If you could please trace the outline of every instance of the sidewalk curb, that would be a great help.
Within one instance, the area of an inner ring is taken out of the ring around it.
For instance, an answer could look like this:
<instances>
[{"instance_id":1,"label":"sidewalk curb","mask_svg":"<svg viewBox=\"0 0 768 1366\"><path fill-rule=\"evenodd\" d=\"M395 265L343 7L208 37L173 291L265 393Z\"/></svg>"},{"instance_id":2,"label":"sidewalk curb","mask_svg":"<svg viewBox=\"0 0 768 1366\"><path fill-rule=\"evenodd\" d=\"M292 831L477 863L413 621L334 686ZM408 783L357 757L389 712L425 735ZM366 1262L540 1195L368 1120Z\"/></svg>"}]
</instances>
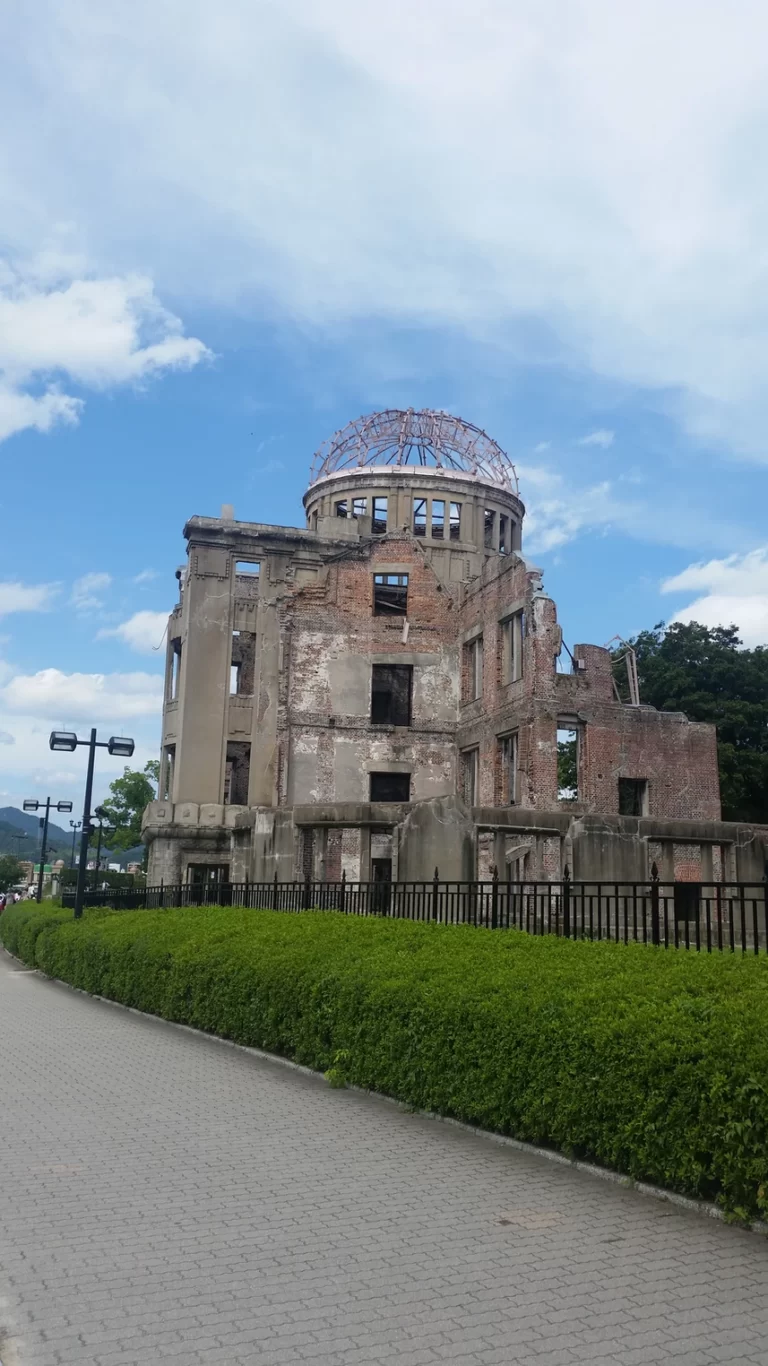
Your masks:
<instances>
[{"instance_id":1,"label":"sidewalk curb","mask_svg":"<svg viewBox=\"0 0 768 1366\"><path fill-rule=\"evenodd\" d=\"M361 1095L369 1095L416 1116L451 1126L477 1137L540 1159L566 1167L687 1211L763 1237L768 1237L768 1222L759 1220L746 1225L727 1219L722 1210L712 1203L685 1196L645 1182L636 1180L627 1175L504 1135L495 1133L456 1119L427 1111L411 1109L395 1098L354 1085L343 1088ZM108 998L86 991L60 979L50 977L41 970L32 968L0 945L3 955L35 975L106 1005L222 1045L320 1081L324 1080L323 1073L276 1054L252 1046L244 1045L180 1022L170 1020Z\"/></svg>"}]
</instances>

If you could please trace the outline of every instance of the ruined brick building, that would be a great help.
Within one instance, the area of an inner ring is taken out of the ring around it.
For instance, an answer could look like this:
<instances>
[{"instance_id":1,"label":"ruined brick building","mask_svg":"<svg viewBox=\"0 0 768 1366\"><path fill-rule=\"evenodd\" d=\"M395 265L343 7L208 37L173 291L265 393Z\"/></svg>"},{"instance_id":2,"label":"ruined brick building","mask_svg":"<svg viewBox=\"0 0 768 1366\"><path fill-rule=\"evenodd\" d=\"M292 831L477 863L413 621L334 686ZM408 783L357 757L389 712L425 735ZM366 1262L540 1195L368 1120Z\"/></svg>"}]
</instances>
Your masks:
<instances>
[{"instance_id":1,"label":"ruined brick building","mask_svg":"<svg viewBox=\"0 0 768 1366\"><path fill-rule=\"evenodd\" d=\"M567 862L575 878L644 880L654 858L665 877L762 877L764 853L760 832L721 822L714 728L617 699L609 650L588 644L565 651L554 603L522 551L524 510L511 461L485 433L444 413L388 411L352 423L317 453L305 500L306 524L297 528L236 521L227 507L219 518L192 517L184 529L189 555L169 623L160 792L144 816L151 882L292 878L409 879L487 876L493 864L510 879L558 878ZM573 737L576 787L558 786L557 734Z\"/></svg>"}]
</instances>

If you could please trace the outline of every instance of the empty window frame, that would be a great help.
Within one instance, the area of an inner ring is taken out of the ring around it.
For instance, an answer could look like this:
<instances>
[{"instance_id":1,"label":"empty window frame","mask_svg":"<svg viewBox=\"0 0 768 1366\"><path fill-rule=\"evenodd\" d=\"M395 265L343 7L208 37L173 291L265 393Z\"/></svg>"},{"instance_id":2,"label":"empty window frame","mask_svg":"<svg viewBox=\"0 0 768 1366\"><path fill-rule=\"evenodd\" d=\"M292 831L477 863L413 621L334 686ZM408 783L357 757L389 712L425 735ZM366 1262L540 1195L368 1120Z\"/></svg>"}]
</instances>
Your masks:
<instances>
[{"instance_id":1,"label":"empty window frame","mask_svg":"<svg viewBox=\"0 0 768 1366\"><path fill-rule=\"evenodd\" d=\"M335 517L345 519L348 517L348 504L346 499L344 500L340 500L335 503Z\"/></svg>"},{"instance_id":2,"label":"empty window frame","mask_svg":"<svg viewBox=\"0 0 768 1366\"><path fill-rule=\"evenodd\" d=\"M499 541L498 546L500 554L507 554L510 548L509 541L509 519L506 515L500 514L499 519Z\"/></svg>"},{"instance_id":3,"label":"empty window frame","mask_svg":"<svg viewBox=\"0 0 768 1366\"><path fill-rule=\"evenodd\" d=\"M479 748L473 748L461 752L460 759L461 771L460 775L461 781L461 795L466 805L471 808L478 804L479 786Z\"/></svg>"},{"instance_id":4,"label":"empty window frame","mask_svg":"<svg viewBox=\"0 0 768 1366\"><path fill-rule=\"evenodd\" d=\"M367 499L364 497L356 497L352 499L352 518L358 519L366 516L367 510Z\"/></svg>"},{"instance_id":5,"label":"empty window frame","mask_svg":"<svg viewBox=\"0 0 768 1366\"><path fill-rule=\"evenodd\" d=\"M227 745L225 771L224 804L248 806L251 747L249 742L230 741Z\"/></svg>"},{"instance_id":6,"label":"empty window frame","mask_svg":"<svg viewBox=\"0 0 768 1366\"><path fill-rule=\"evenodd\" d=\"M463 672L464 684L464 701L468 703L477 700L482 696L483 688L483 638L480 634L464 646L464 668Z\"/></svg>"},{"instance_id":7,"label":"empty window frame","mask_svg":"<svg viewBox=\"0 0 768 1366\"><path fill-rule=\"evenodd\" d=\"M514 732L498 738L498 758L497 762L498 788L497 800L499 805L503 806L514 805L517 800L518 734Z\"/></svg>"},{"instance_id":8,"label":"empty window frame","mask_svg":"<svg viewBox=\"0 0 768 1366\"><path fill-rule=\"evenodd\" d=\"M414 498L413 505L413 534L418 537L425 537L427 533L427 513L428 501L426 497Z\"/></svg>"},{"instance_id":9,"label":"empty window frame","mask_svg":"<svg viewBox=\"0 0 768 1366\"><path fill-rule=\"evenodd\" d=\"M494 537L496 518L496 514L493 510L486 509L484 513L484 548L490 550L494 549Z\"/></svg>"},{"instance_id":10,"label":"empty window frame","mask_svg":"<svg viewBox=\"0 0 768 1366\"><path fill-rule=\"evenodd\" d=\"M170 653L168 687L168 701L177 701L179 696L182 653L182 644L181 639L175 639L170 642Z\"/></svg>"},{"instance_id":11,"label":"empty window frame","mask_svg":"<svg viewBox=\"0 0 768 1366\"><path fill-rule=\"evenodd\" d=\"M163 801L171 801L173 797L173 782L176 748L175 744L165 745L163 750L160 779L158 786L158 798Z\"/></svg>"},{"instance_id":12,"label":"empty window frame","mask_svg":"<svg viewBox=\"0 0 768 1366\"><path fill-rule=\"evenodd\" d=\"M517 681L523 677L525 626L525 615L522 609L501 622L501 683L508 684Z\"/></svg>"},{"instance_id":13,"label":"empty window frame","mask_svg":"<svg viewBox=\"0 0 768 1366\"><path fill-rule=\"evenodd\" d=\"M560 720L557 726L557 796L559 801L576 801L579 795L579 730L565 721Z\"/></svg>"},{"instance_id":14,"label":"empty window frame","mask_svg":"<svg viewBox=\"0 0 768 1366\"><path fill-rule=\"evenodd\" d=\"M370 772L369 777L369 794L371 802L408 802L410 798L410 785L411 777L410 773L398 773Z\"/></svg>"},{"instance_id":15,"label":"empty window frame","mask_svg":"<svg viewBox=\"0 0 768 1366\"><path fill-rule=\"evenodd\" d=\"M644 816L648 811L648 781L644 779L619 778L618 783L619 815Z\"/></svg>"},{"instance_id":16,"label":"empty window frame","mask_svg":"<svg viewBox=\"0 0 768 1366\"><path fill-rule=\"evenodd\" d=\"M372 504L372 530L373 534L385 534L387 530L387 498L383 496L373 497Z\"/></svg>"},{"instance_id":17,"label":"empty window frame","mask_svg":"<svg viewBox=\"0 0 768 1366\"><path fill-rule=\"evenodd\" d=\"M373 664L372 669L371 710L371 723L376 724L387 724L397 726L411 726L413 668L409 665Z\"/></svg>"},{"instance_id":18,"label":"empty window frame","mask_svg":"<svg viewBox=\"0 0 768 1366\"><path fill-rule=\"evenodd\" d=\"M407 615L408 597L408 574L374 574L373 612L374 616L391 615L403 617Z\"/></svg>"},{"instance_id":19,"label":"empty window frame","mask_svg":"<svg viewBox=\"0 0 768 1366\"><path fill-rule=\"evenodd\" d=\"M433 539L443 539L445 532L445 500L432 499L431 508L431 535Z\"/></svg>"},{"instance_id":20,"label":"empty window frame","mask_svg":"<svg viewBox=\"0 0 768 1366\"><path fill-rule=\"evenodd\" d=\"M230 695L252 695L254 690L256 651L256 636L254 632L234 630L232 636L230 675Z\"/></svg>"},{"instance_id":21,"label":"empty window frame","mask_svg":"<svg viewBox=\"0 0 768 1366\"><path fill-rule=\"evenodd\" d=\"M239 561L235 563L235 572L236 576L258 577L260 573L260 562L256 561Z\"/></svg>"},{"instance_id":22,"label":"empty window frame","mask_svg":"<svg viewBox=\"0 0 768 1366\"><path fill-rule=\"evenodd\" d=\"M450 539L457 541L461 539L461 505L452 501L449 506L450 519L449 528Z\"/></svg>"},{"instance_id":23,"label":"empty window frame","mask_svg":"<svg viewBox=\"0 0 768 1366\"><path fill-rule=\"evenodd\" d=\"M239 694L240 690L240 677L241 667L240 663L232 663L230 667L230 696L235 696Z\"/></svg>"}]
</instances>

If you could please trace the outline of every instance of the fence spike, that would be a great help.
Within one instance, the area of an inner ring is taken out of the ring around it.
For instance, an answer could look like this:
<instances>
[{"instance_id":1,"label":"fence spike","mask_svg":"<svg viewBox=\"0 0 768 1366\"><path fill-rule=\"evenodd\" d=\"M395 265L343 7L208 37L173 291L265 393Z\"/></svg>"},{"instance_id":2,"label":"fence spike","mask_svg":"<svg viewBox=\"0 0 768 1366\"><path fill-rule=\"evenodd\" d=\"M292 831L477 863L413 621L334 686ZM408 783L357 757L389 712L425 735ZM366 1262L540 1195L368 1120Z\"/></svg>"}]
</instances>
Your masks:
<instances>
[{"instance_id":1,"label":"fence spike","mask_svg":"<svg viewBox=\"0 0 768 1366\"><path fill-rule=\"evenodd\" d=\"M571 874L570 873L569 864L565 864L563 871L563 881L570 881Z\"/></svg>"},{"instance_id":2,"label":"fence spike","mask_svg":"<svg viewBox=\"0 0 768 1366\"><path fill-rule=\"evenodd\" d=\"M656 861L654 861L651 868L651 880L658 881L659 876L659 872Z\"/></svg>"}]
</instances>

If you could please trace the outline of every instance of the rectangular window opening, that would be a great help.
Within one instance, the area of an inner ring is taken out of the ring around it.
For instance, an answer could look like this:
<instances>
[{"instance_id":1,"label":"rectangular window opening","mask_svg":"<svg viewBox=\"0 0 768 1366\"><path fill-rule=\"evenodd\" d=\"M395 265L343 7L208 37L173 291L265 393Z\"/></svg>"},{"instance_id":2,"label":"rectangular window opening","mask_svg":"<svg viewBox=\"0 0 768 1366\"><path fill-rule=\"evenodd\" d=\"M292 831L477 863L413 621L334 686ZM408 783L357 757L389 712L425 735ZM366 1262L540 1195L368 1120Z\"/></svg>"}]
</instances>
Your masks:
<instances>
[{"instance_id":1,"label":"rectangular window opening","mask_svg":"<svg viewBox=\"0 0 768 1366\"><path fill-rule=\"evenodd\" d=\"M335 516L338 518L346 519L348 515L348 507L347 500L341 500L336 502L335 507Z\"/></svg>"},{"instance_id":2,"label":"rectangular window opening","mask_svg":"<svg viewBox=\"0 0 768 1366\"><path fill-rule=\"evenodd\" d=\"M373 498L372 527L373 534L385 534L387 530L387 498L382 496Z\"/></svg>"},{"instance_id":3,"label":"rectangular window opening","mask_svg":"<svg viewBox=\"0 0 768 1366\"><path fill-rule=\"evenodd\" d=\"M374 664L372 668L371 719L372 724L388 724L396 726L411 726L411 721L413 668L409 665Z\"/></svg>"},{"instance_id":4,"label":"rectangular window opening","mask_svg":"<svg viewBox=\"0 0 768 1366\"><path fill-rule=\"evenodd\" d=\"M220 883L229 881L229 865L217 865L190 863L187 868L187 881L191 886L200 888L214 886Z\"/></svg>"},{"instance_id":5,"label":"rectangular window opening","mask_svg":"<svg viewBox=\"0 0 768 1366\"><path fill-rule=\"evenodd\" d=\"M496 516L495 512L486 508L484 515L484 549L494 549L494 535Z\"/></svg>"},{"instance_id":6,"label":"rectangular window opening","mask_svg":"<svg viewBox=\"0 0 768 1366\"><path fill-rule=\"evenodd\" d=\"M517 769L518 737L516 732L498 738L498 748L499 806L515 805L517 798Z\"/></svg>"},{"instance_id":7,"label":"rectangular window opening","mask_svg":"<svg viewBox=\"0 0 768 1366\"><path fill-rule=\"evenodd\" d=\"M461 782L462 796L466 805L471 808L478 804L479 754L478 747L461 752Z\"/></svg>"},{"instance_id":8,"label":"rectangular window opening","mask_svg":"<svg viewBox=\"0 0 768 1366\"><path fill-rule=\"evenodd\" d=\"M408 802L410 798L410 787L411 775L407 773L393 773L371 772L369 776L370 802Z\"/></svg>"},{"instance_id":9,"label":"rectangular window opening","mask_svg":"<svg viewBox=\"0 0 768 1366\"><path fill-rule=\"evenodd\" d=\"M619 814L630 816L643 816L648 814L648 781L644 779L618 778Z\"/></svg>"},{"instance_id":10,"label":"rectangular window opening","mask_svg":"<svg viewBox=\"0 0 768 1366\"><path fill-rule=\"evenodd\" d=\"M525 614L522 610L505 619L501 624L501 646L502 650L501 671L501 681L504 685L520 680L523 675L525 627Z\"/></svg>"},{"instance_id":11,"label":"rectangular window opening","mask_svg":"<svg viewBox=\"0 0 768 1366\"><path fill-rule=\"evenodd\" d=\"M420 537L425 537L427 532L427 504L428 500L425 498L414 498L413 507L413 535Z\"/></svg>"},{"instance_id":12,"label":"rectangular window opening","mask_svg":"<svg viewBox=\"0 0 768 1366\"><path fill-rule=\"evenodd\" d=\"M250 742L230 741L227 745L225 771L224 804L248 806L248 798L251 746Z\"/></svg>"},{"instance_id":13,"label":"rectangular window opening","mask_svg":"<svg viewBox=\"0 0 768 1366\"><path fill-rule=\"evenodd\" d=\"M408 574L374 574L374 606L373 611L375 616L386 615L407 616L408 580Z\"/></svg>"},{"instance_id":14,"label":"rectangular window opening","mask_svg":"<svg viewBox=\"0 0 768 1366\"><path fill-rule=\"evenodd\" d=\"M445 501L432 499L431 524L431 534L433 539L444 539L445 515Z\"/></svg>"},{"instance_id":15,"label":"rectangular window opening","mask_svg":"<svg viewBox=\"0 0 768 1366\"><path fill-rule=\"evenodd\" d=\"M352 500L352 519L358 519L366 516L367 508L367 499L363 497L357 497Z\"/></svg>"},{"instance_id":16,"label":"rectangular window opening","mask_svg":"<svg viewBox=\"0 0 768 1366\"><path fill-rule=\"evenodd\" d=\"M461 505L452 501L450 504L450 540L460 540L461 530Z\"/></svg>"},{"instance_id":17,"label":"rectangular window opening","mask_svg":"<svg viewBox=\"0 0 768 1366\"><path fill-rule=\"evenodd\" d=\"M509 518L504 515L499 515L499 554L507 554L509 550L508 538Z\"/></svg>"},{"instance_id":18,"label":"rectangular window opening","mask_svg":"<svg viewBox=\"0 0 768 1366\"><path fill-rule=\"evenodd\" d=\"M471 702L480 698L483 691L483 639L481 634L464 646L464 702Z\"/></svg>"},{"instance_id":19,"label":"rectangular window opening","mask_svg":"<svg viewBox=\"0 0 768 1366\"><path fill-rule=\"evenodd\" d=\"M254 690L256 643L256 636L255 632L233 631L232 638L230 676L230 695L252 695Z\"/></svg>"},{"instance_id":20,"label":"rectangular window opening","mask_svg":"<svg viewBox=\"0 0 768 1366\"><path fill-rule=\"evenodd\" d=\"M237 561L235 564L235 576L241 576L258 577L260 573L260 562L256 561L249 561Z\"/></svg>"},{"instance_id":21,"label":"rectangular window opening","mask_svg":"<svg viewBox=\"0 0 768 1366\"><path fill-rule=\"evenodd\" d=\"M179 694L182 653L182 643L180 639L176 639L171 642L171 648L172 652L171 665L169 700L174 701L178 700Z\"/></svg>"},{"instance_id":22,"label":"rectangular window opening","mask_svg":"<svg viewBox=\"0 0 768 1366\"><path fill-rule=\"evenodd\" d=\"M159 800L166 801L172 801L175 758L176 748L175 744L171 744L164 747L162 761L158 795Z\"/></svg>"},{"instance_id":23,"label":"rectangular window opening","mask_svg":"<svg viewBox=\"0 0 768 1366\"><path fill-rule=\"evenodd\" d=\"M559 801L577 801L579 793L579 730L565 722L558 722L557 735L557 795Z\"/></svg>"}]
</instances>

